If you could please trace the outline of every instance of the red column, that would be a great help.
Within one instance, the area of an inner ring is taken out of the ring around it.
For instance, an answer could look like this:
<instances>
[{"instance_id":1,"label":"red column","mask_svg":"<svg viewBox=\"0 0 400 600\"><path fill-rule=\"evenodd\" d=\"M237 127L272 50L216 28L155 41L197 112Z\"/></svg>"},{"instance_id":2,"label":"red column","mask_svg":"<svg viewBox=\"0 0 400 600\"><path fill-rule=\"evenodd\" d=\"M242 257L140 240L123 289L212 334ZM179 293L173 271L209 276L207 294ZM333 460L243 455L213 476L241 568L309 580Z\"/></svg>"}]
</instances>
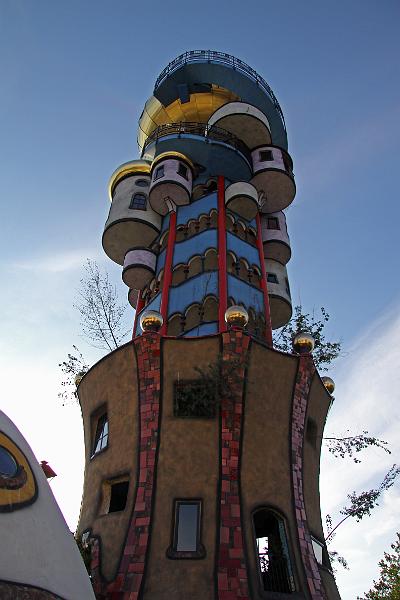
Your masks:
<instances>
[{"instance_id":1,"label":"red column","mask_svg":"<svg viewBox=\"0 0 400 600\"><path fill-rule=\"evenodd\" d=\"M265 336L267 343L271 346L273 345L272 338L272 332L269 301L267 286L267 277L265 268L263 243L262 236L262 232L260 214L259 212L256 217L257 229L257 243L259 255L261 271L262 275L261 280L261 285L263 293L264 299L264 314L266 323Z\"/></svg>"},{"instance_id":2,"label":"red column","mask_svg":"<svg viewBox=\"0 0 400 600\"><path fill-rule=\"evenodd\" d=\"M160 334L165 336L167 329L168 304L169 296L169 292L172 280L172 265L176 233L176 220L177 216L175 211L171 211L170 214L168 241L164 269L164 277L162 289L161 304L160 311L164 321Z\"/></svg>"},{"instance_id":3,"label":"red column","mask_svg":"<svg viewBox=\"0 0 400 600\"><path fill-rule=\"evenodd\" d=\"M137 325L138 315L144 307L144 299L143 299L141 294L141 290L138 291L138 296L137 300L136 309L134 320L133 331L132 339L136 338L136 331Z\"/></svg>"},{"instance_id":4,"label":"red column","mask_svg":"<svg viewBox=\"0 0 400 600\"><path fill-rule=\"evenodd\" d=\"M225 313L227 308L227 267L226 244L226 225L225 202L225 185L223 176L219 176L218 179L218 265L219 273L218 277L219 285L219 332L226 331Z\"/></svg>"}]
</instances>

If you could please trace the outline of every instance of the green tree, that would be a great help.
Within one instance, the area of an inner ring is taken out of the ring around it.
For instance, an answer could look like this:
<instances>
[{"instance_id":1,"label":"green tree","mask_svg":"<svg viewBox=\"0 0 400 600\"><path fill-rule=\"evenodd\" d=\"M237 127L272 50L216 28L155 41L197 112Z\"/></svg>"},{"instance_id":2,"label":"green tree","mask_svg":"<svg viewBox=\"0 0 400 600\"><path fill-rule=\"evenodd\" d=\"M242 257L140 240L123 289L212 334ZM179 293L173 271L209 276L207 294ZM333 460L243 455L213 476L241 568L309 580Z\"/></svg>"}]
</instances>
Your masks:
<instances>
[{"instance_id":1,"label":"green tree","mask_svg":"<svg viewBox=\"0 0 400 600\"><path fill-rule=\"evenodd\" d=\"M367 592L363 598L358 597L358 600L400 600L400 533L397 533L397 540L391 545L392 553L384 552L384 558L379 562L380 574L378 581L373 580L373 587Z\"/></svg>"}]
</instances>

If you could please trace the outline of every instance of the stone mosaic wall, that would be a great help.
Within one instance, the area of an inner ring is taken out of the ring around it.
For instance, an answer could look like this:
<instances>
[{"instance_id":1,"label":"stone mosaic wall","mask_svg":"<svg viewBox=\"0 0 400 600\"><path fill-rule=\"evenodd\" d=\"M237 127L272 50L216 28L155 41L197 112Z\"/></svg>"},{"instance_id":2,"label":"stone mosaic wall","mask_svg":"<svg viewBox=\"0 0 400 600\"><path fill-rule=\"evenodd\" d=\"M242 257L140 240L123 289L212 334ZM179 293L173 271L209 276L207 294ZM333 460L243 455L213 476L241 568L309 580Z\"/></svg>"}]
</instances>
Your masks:
<instances>
[{"instance_id":1,"label":"stone mosaic wall","mask_svg":"<svg viewBox=\"0 0 400 600\"><path fill-rule=\"evenodd\" d=\"M310 354L300 356L293 400L292 415L291 449L292 459L292 475L296 518L300 549L310 595L313 600L325 600L326 596L312 546L305 509L303 489L303 454L304 432L308 398L315 367Z\"/></svg>"},{"instance_id":2,"label":"stone mosaic wall","mask_svg":"<svg viewBox=\"0 0 400 600\"><path fill-rule=\"evenodd\" d=\"M248 577L245 560L240 497L240 468L241 444L243 421L243 389L245 378L246 361L250 338L239 331L230 331L223 334L223 367L231 393L221 401L220 440L221 451L220 460L221 477L220 482L220 525L217 576L218 600L235 600L239 598L249 600ZM232 369L237 361L237 366Z\"/></svg>"}]
</instances>

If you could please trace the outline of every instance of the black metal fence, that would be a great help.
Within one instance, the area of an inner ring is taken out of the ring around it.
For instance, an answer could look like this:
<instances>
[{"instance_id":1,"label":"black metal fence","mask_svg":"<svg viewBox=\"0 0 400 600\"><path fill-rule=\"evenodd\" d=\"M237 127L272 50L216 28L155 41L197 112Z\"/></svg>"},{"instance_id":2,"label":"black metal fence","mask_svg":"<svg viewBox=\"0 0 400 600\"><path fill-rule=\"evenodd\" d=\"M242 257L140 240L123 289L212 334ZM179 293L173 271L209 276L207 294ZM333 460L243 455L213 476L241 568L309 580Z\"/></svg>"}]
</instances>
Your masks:
<instances>
[{"instance_id":1,"label":"black metal fence","mask_svg":"<svg viewBox=\"0 0 400 600\"><path fill-rule=\"evenodd\" d=\"M242 73L253 81L268 94L280 116L283 126L286 132L285 120L283 112L273 91L265 80L251 67L241 60L229 54L211 50L192 50L182 54L169 63L160 74L155 83L154 92L167 77L183 65L186 64L210 62L210 63L226 65L237 71Z\"/></svg>"}]
</instances>

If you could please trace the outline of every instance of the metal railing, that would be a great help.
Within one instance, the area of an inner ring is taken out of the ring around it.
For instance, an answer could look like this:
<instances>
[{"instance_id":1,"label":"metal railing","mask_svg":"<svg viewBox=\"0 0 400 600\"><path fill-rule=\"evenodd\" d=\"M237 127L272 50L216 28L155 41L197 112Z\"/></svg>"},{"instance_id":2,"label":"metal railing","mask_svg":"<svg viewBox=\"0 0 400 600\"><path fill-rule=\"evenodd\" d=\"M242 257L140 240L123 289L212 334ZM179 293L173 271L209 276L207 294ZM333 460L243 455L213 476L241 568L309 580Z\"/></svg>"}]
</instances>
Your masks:
<instances>
[{"instance_id":1,"label":"metal railing","mask_svg":"<svg viewBox=\"0 0 400 600\"><path fill-rule=\"evenodd\" d=\"M239 72L244 74L266 92L272 101L282 121L283 126L286 132L285 120L283 112L273 91L266 81L251 67L241 60L229 54L211 50L192 50L182 54L169 63L160 74L155 82L154 93L164 80L170 75L182 66L186 64L210 62L210 63L226 65Z\"/></svg>"},{"instance_id":2,"label":"metal railing","mask_svg":"<svg viewBox=\"0 0 400 600\"><path fill-rule=\"evenodd\" d=\"M157 141L161 138L170 135L176 135L189 134L203 137L207 140L222 142L234 148L244 155L249 164L252 164L250 151L246 144L233 134L220 127L206 125L208 124L193 122L181 122L177 123L171 123L158 126L149 136L144 144L143 151L152 143Z\"/></svg>"}]
</instances>

